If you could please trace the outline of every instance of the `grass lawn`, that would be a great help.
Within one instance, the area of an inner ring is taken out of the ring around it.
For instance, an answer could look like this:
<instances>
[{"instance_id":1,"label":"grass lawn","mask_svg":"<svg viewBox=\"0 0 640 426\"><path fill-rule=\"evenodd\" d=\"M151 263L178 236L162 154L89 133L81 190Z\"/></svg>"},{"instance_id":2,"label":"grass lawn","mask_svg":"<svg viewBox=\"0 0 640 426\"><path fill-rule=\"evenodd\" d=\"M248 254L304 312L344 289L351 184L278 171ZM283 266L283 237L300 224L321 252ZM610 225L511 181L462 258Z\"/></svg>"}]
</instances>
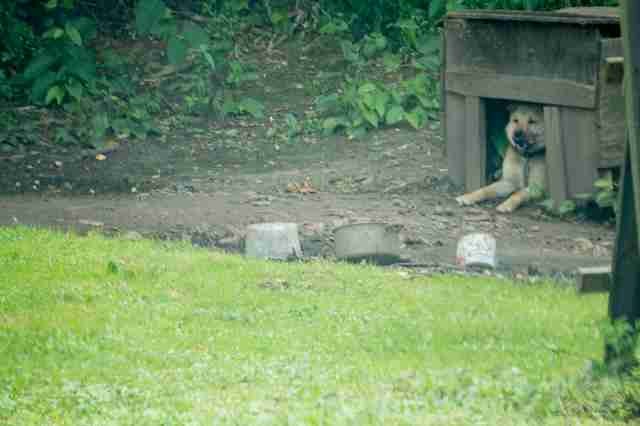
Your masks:
<instances>
[{"instance_id":1,"label":"grass lawn","mask_svg":"<svg viewBox=\"0 0 640 426\"><path fill-rule=\"evenodd\" d=\"M85 238L50 231L0 227L0 425L103 425L264 424L345 425L588 424L592 421L567 413L562 396L568 379L579 376L589 360L602 358L603 341L599 326L606 317L606 296L581 296L553 285L525 286L502 280L455 277L410 277L398 271L328 263L288 264L251 261L182 244L108 239L95 235Z\"/></svg>"}]
</instances>

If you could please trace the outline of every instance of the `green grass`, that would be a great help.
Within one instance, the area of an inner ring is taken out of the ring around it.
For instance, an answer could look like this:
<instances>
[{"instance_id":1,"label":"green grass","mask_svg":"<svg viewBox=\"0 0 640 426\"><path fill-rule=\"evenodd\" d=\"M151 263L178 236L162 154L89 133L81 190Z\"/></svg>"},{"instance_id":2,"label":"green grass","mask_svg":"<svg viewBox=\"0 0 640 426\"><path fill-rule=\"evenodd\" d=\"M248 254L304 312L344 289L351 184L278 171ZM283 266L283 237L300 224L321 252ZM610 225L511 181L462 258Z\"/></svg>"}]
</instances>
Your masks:
<instances>
[{"instance_id":1,"label":"green grass","mask_svg":"<svg viewBox=\"0 0 640 426\"><path fill-rule=\"evenodd\" d=\"M470 279L460 277L408 278L406 274L377 268L326 263L283 264L246 260L181 244L109 239L94 235L87 238L28 228L0 228L0 423L12 425L66 424L70 425L253 424L365 425L466 424L580 424L566 413L561 396L565 379L580 375L589 359L601 359L603 345L599 325L606 316L605 296L580 297L570 290L547 285L525 286L490 278Z\"/></svg>"}]
</instances>

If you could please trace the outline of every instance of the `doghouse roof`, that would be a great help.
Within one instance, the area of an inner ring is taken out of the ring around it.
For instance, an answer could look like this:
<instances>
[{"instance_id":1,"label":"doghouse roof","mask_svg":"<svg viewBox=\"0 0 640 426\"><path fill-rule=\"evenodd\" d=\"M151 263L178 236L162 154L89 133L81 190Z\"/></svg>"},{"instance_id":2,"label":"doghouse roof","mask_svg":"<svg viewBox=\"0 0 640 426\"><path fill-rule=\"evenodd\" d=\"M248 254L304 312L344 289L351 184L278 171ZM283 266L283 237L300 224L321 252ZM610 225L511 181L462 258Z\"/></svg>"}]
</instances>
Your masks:
<instances>
[{"instance_id":1,"label":"doghouse roof","mask_svg":"<svg viewBox=\"0 0 640 426\"><path fill-rule=\"evenodd\" d=\"M567 8L552 12L537 12L496 10L492 11L482 10L468 10L447 13L447 18L474 20L507 21L520 21L546 23L555 23L581 25L619 25L619 8L613 7L578 7L574 8Z\"/></svg>"}]
</instances>

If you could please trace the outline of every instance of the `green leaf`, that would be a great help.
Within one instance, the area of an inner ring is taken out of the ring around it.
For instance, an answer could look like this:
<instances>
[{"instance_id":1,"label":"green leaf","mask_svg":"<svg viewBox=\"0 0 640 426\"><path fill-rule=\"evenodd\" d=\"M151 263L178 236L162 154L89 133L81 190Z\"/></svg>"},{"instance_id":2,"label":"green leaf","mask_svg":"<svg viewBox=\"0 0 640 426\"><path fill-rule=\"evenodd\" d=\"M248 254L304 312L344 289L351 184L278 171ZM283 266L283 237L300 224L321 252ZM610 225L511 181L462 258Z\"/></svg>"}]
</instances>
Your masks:
<instances>
[{"instance_id":1,"label":"green leaf","mask_svg":"<svg viewBox=\"0 0 640 426\"><path fill-rule=\"evenodd\" d=\"M338 119L335 117L332 117L325 119L322 124L322 127L325 134L329 134L333 133L340 123Z\"/></svg>"},{"instance_id":2,"label":"green leaf","mask_svg":"<svg viewBox=\"0 0 640 426\"><path fill-rule=\"evenodd\" d=\"M66 93L65 89L62 87L57 85L49 88L45 100L45 104L49 105L55 100L59 106L61 105Z\"/></svg>"},{"instance_id":3,"label":"green leaf","mask_svg":"<svg viewBox=\"0 0 640 426\"><path fill-rule=\"evenodd\" d=\"M388 125L393 125L403 120L405 113L404 109L399 105L394 105L387 111L385 120Z\"/></svg>"},{"instance_id":4,"label":"green leaf","mask_svg":"<svg viewBox=\"0 0 640 426\"><path fill-rule=\"evenodd\" d=\"M82 44L82 37L78 29L75 27L69 22L68 21L65 25L65 31L67 35L75 45L81 46Z\"/></svg>"},{"instance_id":5,"label":"green leaf","mask_svg":"<svg viewBox=\"0 0 640 426\"><path fill-rule=\"evenodd\" d=\"M426 56L435 54L440 50L441 46L441 40L438 36L431 35L425 36L421 38L418 42L418 50L421 54Z\"/></svg>"},{"instance_id":6,"label":"green leaf","mask_svg":"<svg viewBox=\"0 0 640 426\"><path fill-rule=\"evenodd\" d=\"M422 128L426 122L427 118L426 111L420 107L415 107L412 111L405 113L405 117L408 122L416 129Z\"/></svg>"},{"instance_id":7,"label":"green leaf","mask_svg":"<svg viewBox=\"0 0 640 426\"><path fill-rule=\"evenodd\" d=\"M186 60L187 52L187 47L186 43L182 40L174 36L169 39L167 49L167 53L168 59L170 64L174 65L178 65L182 64Z\"/></svg>"},{"instance_id":8,"label":"green leaf","mask_svg":"<svg viewBox=\"0 0 640 426\"><path fill-rule=\"evenodd\" d=\"M106 113L98 113L92 118L93 138L94 140L98 140L105 136L107 131L110 126L109 122L109 118Z\"/></svg>"},{"instance_id":9,"label":"green leaf","mask_svg":"<svg viewBox=\"0 0 640 426\"><path fill-rule=\"evenodd\" d=\"M348 127L347 132L349 139L359 139L367 135L367 131L366 127L362 126L356 126L358 127L349 128Z\"/></svg>"},{"instance_id":10,"label":"green leaf","mask_svg":"<svg viewBox=\"0 0 640 426\"><path fill-rule=\"evenodd\" d=\"M606 178L602 178L600 179L599 179L594 182L594 186L599 189L608 189L613 188L613 184L611 180L611 179Z\"/></svg>"},{"instance_id":11,"label":"green leaf","mask_svg":"<svg viewBox=\"0 0 640 426\"><path fill-rule=\"evenodd\" d=\"M69 84L65 86L66 89L70 96L76 100L80 100L82 98L83 92L83 87L80 83L76 82L72 83L74 84Z\"/></svg>"},{"instance_id":12,"label":"green leaf","mask_svg":"<svg viewBox=\"0 0 640 426\"><path fill-rule=\"evenodd\" d=\"M63 3L62 7L68 10L72 10L74 8L75 2L74 0L64 0Z\"/></svg>"},{"instance_id":13,"label":"green leaf","mask_svg":"<svg viewBox=\"0 0 640 426\"><path fill-rule=\"evenodd\" d=\"M243 98L239 104L239 108L240 112L247 112L255 118L264 118L264 105L258 101L252 98Z\"/></svg>"},{"instance_id":14,"label":"green leaf","mask_svg":"<svg viewBox=\"0 0 640 426\"><path fill-rule=\"evenodd\" d=\"M338 106L339 97L340 96L336 93L328 95L322 95L316 98L315 103L317 108L320 112L324 112L329 110Z\"/></svg>"},{"instance_id":15,"label":"green leaf","mask_svg":"<svg viewBox=\"0 0 640 426\"><path fill-rule=\"evenodd\" d=\"M149 34L154 27L158 25L165 15L166 6L162 0L139 0L136 5L135 12L135 27L138 33L143 34Z\"/></svg>"},{"instance_id":16,"label":"green leaf","mask_svg":"<svg viewBox=\"0 0 640 426\"><path fill-rule=\"evenodd\" d=\"M94 39L97 35L97 26L95 21L89 18L85 17L81 17L71 21L73 25L78 30L80 34L82 39L86 41Z\"/></svg>"},{"instance_id":17,"label":"green leaf","mask_svg":"<svg viewBox=\"0 0 640 426\"><path fill-rule=\"evenodd\" d=\"M45 3L45 8L49 9L53 9L57 7L58 3L58 1L56 0L50 0Z\"/></svg>"},{"instance_id":18,"label":"green leaf","mask_svg":"<svg viewBox=\"0 0 640 426\"><path fill-rule=\"evenodd\" d=\"M359 87L358 92L361 96L367 93L375 92L377 90L376 85L370 82L366 82Z\"/></svg>"},{"instance_id":19,"label":"green leaf","mask_svg":"<svg viewBox=\"0 0 640 426\"><path fill-rule=\"evenodd\" d=\"M375 111L367 109L368 108L363 108L361 112L363 116L369 124L371 124L376 129L379 125L379 118Z\"/></svg>"},{"instance_id":20,"label":"green leaf","mask_svg":"<svg viewBox=\"0 0 640 426\"><path fill-rule=\"evenodd\" d=\"M575 211L576 209L576 203L571 200L567 200L563 202L559 206L558 210L559 214L563 215L568 214Z\"/></svg>"},{"instance_id":21,"label":"green leaf","mask_svg":"<svg viewBox=\"0 0 640 426\"><path fill-rule=\"evenodd\" d=\"M50 87L58 81L57 73L50 71L43 74L33 81L33 84L31 88L30 95L32 101L39 103L43 101Z\"/></svg>"},{"instance_id":22,"label":"green leaf","mask_svg":"<svg viewBox=\"0 0 640 426\"><path fill-rule=\"evenodd\" d=\"M187 22L184 28L183 35L187 43L193 48L197 48L208 45L209 41L209 37L207 33L203 28L196 24L192 22Z\"/></svg>"},{"instance_id":23,"label":"green leaf","mask_svg":"<svg viewBox=\"0 0 640 426\"><path fill-rule=\"evenodd\" d=\"M433 20L438 19L442 17L446 11L446 0L431 0L429 7L429 18Z\"/></svg>"},{"instance_id":24,"label":"green leaf","mask_svg":"<svg viewBox=\"0 0 640 426\"><path fill-rule=\"evenodd\" d=\"M543 207L545 210L549 211L553 211L554 207L554 201L551 199L547 199L542 202L538 204Z\"/></svg>"},{"instance_id":25,"label":"green leaf","mask_svg":"<svg viewBox=\"0 0 640 426\"><path fill-rule=\"evenodd\" d=\"M46 31L42 36L43 38L48 39L58 39L62 37L65 33L66 32L62 29L58 27L54 27Z\"/></svg>"},{"instance_id":26,"label":"green leaf","mask_svg":"<svg viewBox=\"0 0 640 426\"><path fill-rule=\"evenodd\" d=\"M386 109L386 105L390 98L390 96L387 92L381 91L380 91L375 94L375 109L379 116L380 117L384 117L385 115Z\"/></svg>"}]
</instances>

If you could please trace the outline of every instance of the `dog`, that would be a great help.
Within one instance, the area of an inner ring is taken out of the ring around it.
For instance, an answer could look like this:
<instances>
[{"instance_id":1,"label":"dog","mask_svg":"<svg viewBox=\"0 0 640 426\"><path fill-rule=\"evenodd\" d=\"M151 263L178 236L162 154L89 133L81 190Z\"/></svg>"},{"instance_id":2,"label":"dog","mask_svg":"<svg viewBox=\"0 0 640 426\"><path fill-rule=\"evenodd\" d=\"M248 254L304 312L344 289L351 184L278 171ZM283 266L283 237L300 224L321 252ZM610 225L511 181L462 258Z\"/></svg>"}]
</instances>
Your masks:
<instances>
[{"instance_id":1,"label":"dog","mask_svg":"<svg viewBox=\"0 0 640 426\"><path fill-rule=\"evenodd\" d=\"M523 204L529 201L542 198L547 187L547 177L544 153L545 149L544 138L544 119L542 106L531 104L517 104L508 106L510 118L505 130L509 144L506 151L502 167L502 177L496 182L475 191L455 198L459 205L463 206L472 205L487 200L509 197L496 207L499 213L511 213Z\"/></svg>"}]
</instances>

